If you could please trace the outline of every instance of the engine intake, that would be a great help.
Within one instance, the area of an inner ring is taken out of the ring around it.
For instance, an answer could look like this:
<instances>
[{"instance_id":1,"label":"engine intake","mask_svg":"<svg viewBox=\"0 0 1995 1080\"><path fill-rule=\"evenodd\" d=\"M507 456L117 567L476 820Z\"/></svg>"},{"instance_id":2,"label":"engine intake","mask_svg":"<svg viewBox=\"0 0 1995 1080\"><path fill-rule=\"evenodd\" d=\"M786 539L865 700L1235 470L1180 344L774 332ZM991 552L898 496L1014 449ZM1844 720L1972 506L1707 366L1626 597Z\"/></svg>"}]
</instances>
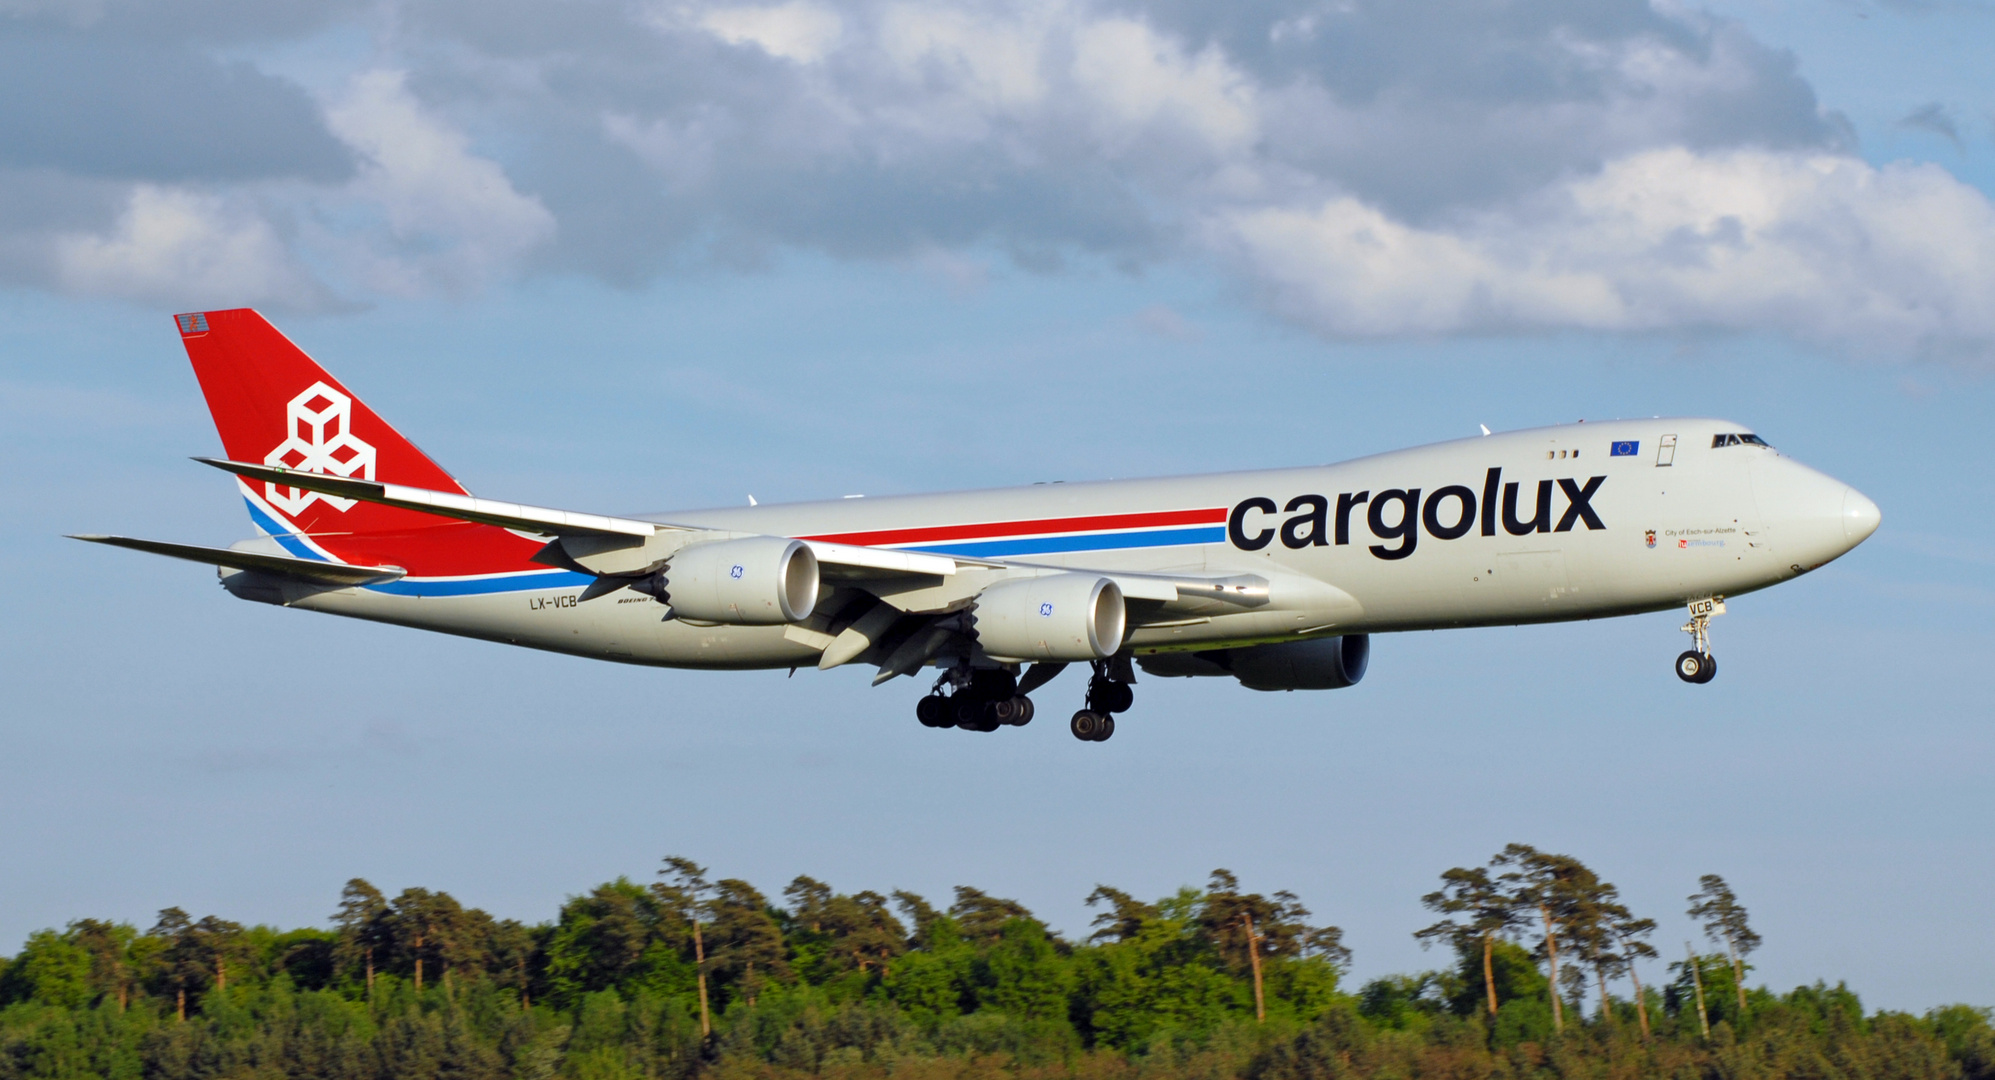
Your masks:
<instances>
[{"instance_id":1,"label":"engine intake","mask_svg":"<svg viewBox=\"0 0 1995 1080\"><path fill-rule=\"evenodd\" d=\"M674 615L694 620L740 625L773 625L798 622L809 616L818 599L820 576L816 555L803 541L779 537L753 537L692 545L676 553L657 578L656 591L645 589L670 604Z\"/></svg>"},{"instance_id":2,"label":"engine intake","mask_svg":"<svg viewBox=\"0 0 1995 1080\"><path fill-rule=\"evenodd\" d=\"M1086 661L1107 657L1121 648L1127 621L1125 601L1120 588L1110 579L1081 574L1064 573L1035 578L1003 582L988 587L977 597L973 610L975 632L985 652L995 659L1011 661Z\"/></svg>"},{"instance_id":3,"label":"engine intake","mask_svg":"<svg viewBox=\"0 0 1995 1080\"><path fill-rule=\"evenodd\" d=\"M1162 653L1137 657L1145 673L1164 677L1232 675L1249 688L1266 691L1335 689L1353 686L1363 678L1369 661L1369 635L1348 635L1340 637L1188 653Z\"/></svg>"}]
</instances>

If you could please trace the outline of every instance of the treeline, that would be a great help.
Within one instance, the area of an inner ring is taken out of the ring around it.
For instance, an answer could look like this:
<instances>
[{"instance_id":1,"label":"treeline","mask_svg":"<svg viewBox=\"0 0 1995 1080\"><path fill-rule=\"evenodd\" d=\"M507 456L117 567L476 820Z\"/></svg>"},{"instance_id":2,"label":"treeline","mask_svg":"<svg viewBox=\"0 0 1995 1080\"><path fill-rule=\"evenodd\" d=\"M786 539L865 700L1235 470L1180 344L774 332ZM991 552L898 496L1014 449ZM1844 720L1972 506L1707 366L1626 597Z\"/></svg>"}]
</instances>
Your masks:
<instances>
[{"instance_id":1,"label":"treeline","mask_svg":"<svg viewBox=\"0 0 1995 1080\"><path fill-rule=\"evenodd\" d=\"M1103 885L1086 898L1098 914L1085 940L1064 940L1017 902L960 886L945 908L909 892L845 892L799 876L776 898L675 857L648 883L620 879L568 900L553 922L529 926L464 907L446 893L411 888L389 898L362 879L348 882L328 927L280 931L167 908L149 929L88 918L34 934L0 969L0 1079L105 1077L517 1078L867 1077L1318 1078L1677 1077L1821 1077L1995 1080L1995 1037L1987 1011L1958 1005L1923 1015L1866 1014L1848 989L1818 985L1782 994L1746 986L1756 937L1735 894L1715 875L1704 879L1690 909L1716 944L1640 981L1654 924L1623 907L1615 889L1576 860L1513 844L1484 867L1451 869L1424 902L1445 917L1416 936L1452 948L1456 962L1438 970L1342 986L1349 957L1336 926L1319 926L1292 893L1249 893L1229 871L1150 903Z\"/></svg>"}]
</instances>

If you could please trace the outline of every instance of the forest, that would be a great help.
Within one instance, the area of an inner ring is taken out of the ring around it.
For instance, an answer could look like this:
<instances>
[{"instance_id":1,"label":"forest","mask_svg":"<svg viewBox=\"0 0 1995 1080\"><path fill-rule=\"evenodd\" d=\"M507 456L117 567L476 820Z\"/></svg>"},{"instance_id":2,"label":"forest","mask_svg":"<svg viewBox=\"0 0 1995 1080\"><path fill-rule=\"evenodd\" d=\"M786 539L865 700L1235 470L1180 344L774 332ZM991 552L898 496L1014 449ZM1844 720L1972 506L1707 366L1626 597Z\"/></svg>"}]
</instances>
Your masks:
<instances>
[{"instance_id":1,"label":"forest","mask_svg":"<svg viewBox=\"0 0 1995 1080\"><path fill-rule=\"evenodd\" d=\"M959 885L944 907L909 892L844 891L800 875L776 896L673 856L647 881L619 879L567 899L553 921L527 926L418 887L388 897L365 880L348 881L326 926L285 930L166 908L149 928L90 918L35 933L0 968L0 1078L327 1078L385 1080L792 1078L1273 1080L1694 1077L1995 1080L1995 1033L1988 1009L1956 1004L1918 1015L1865 1011L1853 990L1819 983L1782 992L1749 983L1758 936L1740 899L1720 876L1702 877L1686 908L1706 939L1667 961L1652 939L1656 923L1623 905L1617 889L1576 859L1513 843L1481 866L1449 868L1422 901L1436 921L1409 930L1437 959L1433 970L1346 985L1349 956L1337 927L1318 924L1291 892L1249 893L1233 873L1215 869L1204 886L1149 901L1101 884L1085 900L1096 915L1084 939L1063 938L1017 902Z\"/></svg>"}]
</instances>

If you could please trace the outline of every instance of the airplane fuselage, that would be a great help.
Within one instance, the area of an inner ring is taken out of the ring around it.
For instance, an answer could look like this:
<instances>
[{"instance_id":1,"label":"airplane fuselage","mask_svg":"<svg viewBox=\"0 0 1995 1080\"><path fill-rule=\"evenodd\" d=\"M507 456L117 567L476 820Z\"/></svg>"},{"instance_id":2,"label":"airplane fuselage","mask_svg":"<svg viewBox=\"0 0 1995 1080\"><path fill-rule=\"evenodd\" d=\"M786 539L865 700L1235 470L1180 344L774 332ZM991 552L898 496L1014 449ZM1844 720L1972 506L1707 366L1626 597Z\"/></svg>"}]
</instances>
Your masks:
<instances>
[{"instance_id":1,"label":"airplane fuselage","mask_svg":"<svg viewBox=\"0 0 1995 1080\"><path fill-rule=\"evenodd\" d=\"M1740 595L1798 576L1846 552L1876 528L1877 508L1850 487L1752 441L1712 445L1751 428L1710 419L1657 419L1580 424L1462 439L1323 466L1138 480L1038 484L1014 488L671 512L650 519L714 529L1093 571L1257 576L1270 582L1268 603L1132 622L1127 645L1135 653L1215 649L1328 636L1586 619L1668 609L1702 598ZM688 668L778 668L815 665L828 637L808 626L716 625L666 618L657 600L627 590L582 601L586 575L550 569L544 573L398 581L377 586L274 595L253 574L223 573L233 592L296 607L616 661ZM896 604L924 611L919 594Z\"/></svg>"}]
</instances>

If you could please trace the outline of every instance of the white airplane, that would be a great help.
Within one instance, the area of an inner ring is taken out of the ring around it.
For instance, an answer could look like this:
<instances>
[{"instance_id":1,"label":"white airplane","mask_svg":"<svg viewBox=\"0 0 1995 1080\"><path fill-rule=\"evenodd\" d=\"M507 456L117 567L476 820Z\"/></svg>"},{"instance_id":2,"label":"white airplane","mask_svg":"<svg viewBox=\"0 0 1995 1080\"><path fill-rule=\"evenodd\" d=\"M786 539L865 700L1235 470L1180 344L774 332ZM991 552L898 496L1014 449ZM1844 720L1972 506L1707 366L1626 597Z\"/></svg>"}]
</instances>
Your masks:
<instances>
[{"instance_id":1,"label":"white airplane","mask_svg":"<svg viewBox=\"0 0 1995 1080\"><path fill-rule=\"evenodd\" d=\"M1857 490L1785 457L1738 423L1678 418L1567 425L1473 437L1320 467L698 510L620 518L476 498L252 309L176 316L228 458L196 458L234 475L260 536L222 549L100 535L79 538L218 566L222 586L245 599L628 663L708 669L872 667L875 685L934 665L942 673L916 710L922 725L986 731L1032 719L1031 694L1073 662L1092 666L1084 706L1070 720L1077 739L1105 741L1132 700L1136 666L1154 676L1230 676L1257 690L1348 688L1365 675L1372 633L1591 619L1687 607L1693 646L1675 661L1680 679L1703 684L1716 673L1707 627L1726 599L1801 576L1849 551L1879 527L1879 508Z\"/></svg>"}]
</instances>

